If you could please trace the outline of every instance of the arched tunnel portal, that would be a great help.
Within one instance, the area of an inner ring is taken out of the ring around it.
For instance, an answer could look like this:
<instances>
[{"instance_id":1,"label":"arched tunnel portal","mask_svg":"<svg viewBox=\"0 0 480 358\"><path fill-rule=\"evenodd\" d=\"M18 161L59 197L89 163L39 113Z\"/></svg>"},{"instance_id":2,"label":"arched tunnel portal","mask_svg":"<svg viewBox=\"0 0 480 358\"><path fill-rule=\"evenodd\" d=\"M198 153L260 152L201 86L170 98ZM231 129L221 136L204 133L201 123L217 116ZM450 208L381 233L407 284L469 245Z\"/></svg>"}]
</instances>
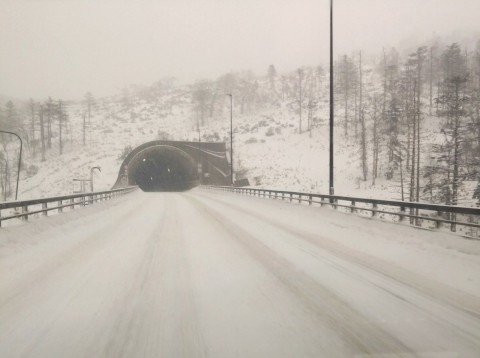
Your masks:
<instances>
[{"instance_id":1,"label":"arched tunnel portal","mask_svg":"<svg viewBox=\"0 0 480 358\"><path fill-rule=\"evenodd\" d=\"M230 181L229 159L226 152L225 143L207 143L171 141L153 141L141 145L130 152L122 163L117 180L113 188L123 187L130 185L137 185L145 192L163 191L182 191L190 189L200 184L227 185Z\"/></svg>"},{"instance_id":2,"label":"arched tunnel portal","mask_svg":"<svg viewBox=\"0 0 480 358\"><path fill-rule=\"evenodd\" d=\"M163 145L148 148L141 151L129 162L128 169L128 182L138 185L142 190L147 192L158 191L178 191L187 190L197 185L199 181L195 160L185 152L175 147Z\"/></svg>"}]
</instances>

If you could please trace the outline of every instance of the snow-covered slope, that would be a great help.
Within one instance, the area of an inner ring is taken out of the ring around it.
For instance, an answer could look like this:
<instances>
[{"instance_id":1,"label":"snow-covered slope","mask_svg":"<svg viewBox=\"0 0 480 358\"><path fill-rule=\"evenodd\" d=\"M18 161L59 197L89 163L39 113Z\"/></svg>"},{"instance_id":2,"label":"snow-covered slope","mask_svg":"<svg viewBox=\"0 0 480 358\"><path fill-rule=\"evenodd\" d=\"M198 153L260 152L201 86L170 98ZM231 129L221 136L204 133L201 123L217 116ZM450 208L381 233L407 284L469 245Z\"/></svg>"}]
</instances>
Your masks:
<instances>
[{"instance_id":1,"label":"snow-covered slope","mask_svg":"<svg viewBox=\"0 0 480 358\"><path fill-rule=\"evenodd\" d=\"M52 148L47 154L47 160L43 162L38 158L26 157L26 168L32 165L38 167L36 174L22 173L19 197L24 199L71 193L75 189L73 179L89 178L91 166L101 166L102 171L94 174L95 190L109 189L115 182L122 159L121 154L127 149L155 139L183 140L197 141L199 137L196 112L192 103L192 95L189 87L180 87L152 97L142 96L140 92L130 93L127 104L121 95L107 98L98 99L89 124L87 119L86 145L83 147L83 118L86 106L81 102L68 105L69 123L64 134L64 153L58 156L58 137L54 137ZM239 106L234 106L234 169L238 177L248 177L252 185L272 188L328 193L328 111L327 90L323 89L320 105L316 112L316 122L311 131L298 132L298 109L289 101L279 101L241 115ZM400 199L399 183L378 178L373 186L371 180L362 181L358 147L354 142L344 140L342 130L338 125L335 137L335 194ZM224 141L229 145L230 133L229 102L226 98L223 109L200 127L201 141ZM306 121L304 112L303 129ZM54 126L54 136L58 134Z\"/></svg>"}]
</instances>

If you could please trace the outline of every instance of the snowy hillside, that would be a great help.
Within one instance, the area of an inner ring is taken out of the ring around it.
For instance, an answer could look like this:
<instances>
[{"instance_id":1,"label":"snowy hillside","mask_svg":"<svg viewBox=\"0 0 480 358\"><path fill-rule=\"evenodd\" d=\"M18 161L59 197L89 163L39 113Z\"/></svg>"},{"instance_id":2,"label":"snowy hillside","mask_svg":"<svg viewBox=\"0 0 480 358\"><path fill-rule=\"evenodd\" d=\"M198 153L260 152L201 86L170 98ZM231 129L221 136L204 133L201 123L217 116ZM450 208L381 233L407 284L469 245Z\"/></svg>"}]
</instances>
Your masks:
<instances>
[{"instance_id":1,"label":"snowy hillside","mask_svg":"<svg viewBox=\"0 0 480 358\"><path fill-rule=\"evenodd\" d=\"M215 80L201 80L187 86L175 86L173 78L163 79L147 87L129 86L114 96L57 105L57 114L49 111L49 133L51 145L42 162L40 154L38 114L34 113L32 125L36 132L36 140L30 139L20 186L20 198L31 198L67 194L80 188L74 186L73 179L89 179L91 167L100 166L103 171L94 173L95 190L109 189L116 180L121 161L130 150L143 143L153 140L223 141L230 145L230 103L226 93L233 93L234 168L237 178L248 178L253 186L323 193L328 193L328 105L328 79L322 67L303 67L289 74L279 76L271 65L266 76L256 76L250 72L230 73ZM362 64L360 56L359 70L354 67L354 58L342 57L337 64L335 116L335 194L395 199L415 200L416 195L420 201L446 203L453 194L458 205L475 205L473 194L477 184L476 172L478 156L475 152L477 127L474 114L469 117L457 110L463 124L454 131L450 96L441 102L441 91L449 91L448 82L442 87L437 85L438 100L433 103L434 90L429 92L424 90L421 97L422 119L417 118L419 94L407 84L416 83L410 72L403 73L398 69L398 54L387 60L397 64L386 67L383 75L374 62ZM472 112L478 106L473 96L465 100ZM471 133L455 137L462 147L452 148L455 133ZM452 181L454 161L459 163L456 179ZM59 146L60 124L63 132L61 154ZM26 113L23 126L28 128L30 119ZM452 46L447 50L457 54L459 48ZM419 50L411 56L420 56ZM23 130L32 138L28 129Z\"/></svg>"},{"instance_id":2,"label":"snowy hillside","mask_svg":"<svg viewBox=\"0 0 480 358\"><path fill-rule=\"evenodd\" d=\"M29 157L25 160L26 167L33 165L38 166L38 172L31 176L24 173L20 185L20 198L32 198L71 193L74 188L73 179L89 178L91 166L100 166L103 171L94 173L95 190L109 189L115 182L121 162L119 158L124 148L136 146L148 141L158 139L198 141L198 133L192 114L190 94L180 90L164 95L157 103L133 97L131 107L127 110L115 97L98 100L98 105L92 115L86 138L87 145L83 148L81 136L83 104L73 104L69 106L70 136L78 137L64 145L62 156L53 148L45 162ZM328 191L328 127L323 123L309 132L298 134L296 113L283 104L278 108L263 109L257 113L242 115L234 112L234 162L236 171L241 170L241 175L249 178L253 185L282 189L300 190L324 193ZM384 189L386 197L395 197L394 189L382 185L372 188L358 179L359 171L353 148L339 140L336 147L336 162L337 192L344 194L369 195L372 189ZM229 143L229 117L226 110L224 120L216 120L201 129L201 141L215 141L222 140ZM179 103L171 108L165 104L174 98Z\"/></svg>"}]
</instances>

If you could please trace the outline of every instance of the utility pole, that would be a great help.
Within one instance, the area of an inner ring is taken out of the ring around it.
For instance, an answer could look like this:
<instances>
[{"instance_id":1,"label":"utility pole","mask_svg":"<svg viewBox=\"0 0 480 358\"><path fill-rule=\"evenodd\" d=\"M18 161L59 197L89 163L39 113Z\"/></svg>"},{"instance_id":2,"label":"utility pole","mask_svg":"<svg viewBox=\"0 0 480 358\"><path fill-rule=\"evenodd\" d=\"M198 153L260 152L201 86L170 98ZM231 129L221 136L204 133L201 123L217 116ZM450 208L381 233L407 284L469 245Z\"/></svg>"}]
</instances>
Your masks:
<instances>
[{"instance_id":1,"label":"utility pole","mask_svg":"<svg viewBox=\"0 0 480 358\"><path fill-rule=\"evenodd\" d=\"M334 146L334 100L333 61L333 0L330 0L330 117L329 121L330 129L330 141L329 174L329 194L334 196L334 152L333 154Z\"/></svg>"},{"instance_id":2,"label":"utility pole","mask_svg":"<svg viewBox=\"0 0 480 358\"><path fill-rule=\"evenodd\" d=\"M234 182L233 163L233 95L231 94L225 94L230 97L230 156L231 164L230 162L231 176L231 186L233 187Z\"/></svg>"},{"instance_id":3,"label":"utility pole","mask_svg":"<svg viewBox=\"0 0 480 358\"><path fill-rule=\"evenodd\" d=\"M198 149L197 168L197 173L199 177L200 184L202 184L203 176L203 170L201 160L201 148L200 150L201 136L200 128L199 124L200 124L198 117L197 119L197 123L198 139Z\"/></svg>"}]
</instances>

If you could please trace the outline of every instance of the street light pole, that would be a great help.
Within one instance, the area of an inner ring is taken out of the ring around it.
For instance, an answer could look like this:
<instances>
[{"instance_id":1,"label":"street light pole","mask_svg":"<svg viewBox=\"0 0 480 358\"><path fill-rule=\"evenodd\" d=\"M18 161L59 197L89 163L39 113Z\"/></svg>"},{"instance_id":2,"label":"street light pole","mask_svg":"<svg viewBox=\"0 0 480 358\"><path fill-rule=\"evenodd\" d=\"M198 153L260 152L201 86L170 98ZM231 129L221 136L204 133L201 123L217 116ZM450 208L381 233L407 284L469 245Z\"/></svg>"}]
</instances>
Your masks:
<instances>
[{"instance_id":1,"label":"street light pole","mask_svg":"<svg viewBox=\"0 0 480 358\"><path fill-rule=\"evenodd\" d=\"M233 95L231 94L225 94L230 97L230 146L230 157L231 161L230 165L231 173L231 186L233 186L234 182L233 163Z\"/></svg>"},{"instance_id":2,"label":"street light pole","mask_svg":"<svg viewBox=\"0 0 480 358\"><path fill-rule=\"evenodd\" d=\"M200 147L201 139L201 134L200 130L199 121L198 122L197 128L198 134L198 149L197 168L197 174L199 178L200 185L202 185L203 175L203 170L201 160L201 151Z\"/></svg>"},{"instance_id":3,"label":"street light pole","mask_svg":"<svg viewBox=\"0 0 480 358\"><path fill-rule=\"evenodd\" d=\"M20 151L18 165L17 176L16 191L15 196L15 200L17 200L18 196L19 180L21 163L22 153L23 144L22 140L19 135L18 135L15 133L7 131L4 131L0 130L1 133L4 133L13 135L17 137L20 141Z\"/></svg>"},{"instance_id":4,"label":"street light pole","mask_svg":"<svg viewBox=\"0 0 480 358\"><path fill-rule=\"evenodd\" d=\"M333 0L330 0L330 118L329 122L330 130L330 142L329 165L329 194L334 196L334 86L334 82L333 78L334 74L333 67Z\"/></svg>"}]
</instances>

